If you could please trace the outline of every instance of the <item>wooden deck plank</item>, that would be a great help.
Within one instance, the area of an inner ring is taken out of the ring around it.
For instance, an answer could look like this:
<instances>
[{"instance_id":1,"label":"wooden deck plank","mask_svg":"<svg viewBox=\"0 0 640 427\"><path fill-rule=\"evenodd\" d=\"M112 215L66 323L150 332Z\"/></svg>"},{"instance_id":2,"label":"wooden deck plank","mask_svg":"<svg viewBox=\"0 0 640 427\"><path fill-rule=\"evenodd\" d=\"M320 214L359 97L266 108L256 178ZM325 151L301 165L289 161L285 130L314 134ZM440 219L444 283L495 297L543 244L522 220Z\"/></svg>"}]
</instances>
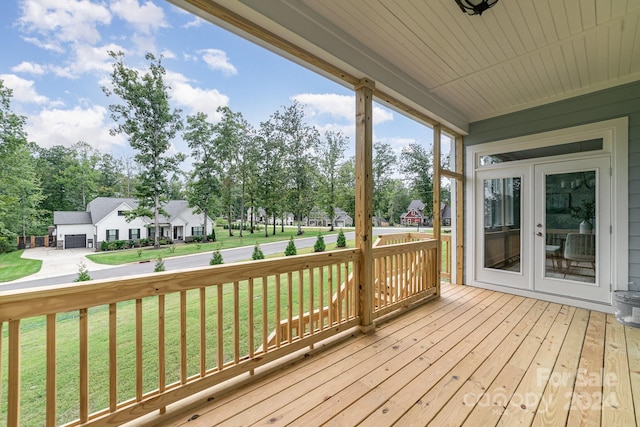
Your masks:
<instances>
[{"instance_id":1,"label":"wooden deck plank","mask_svg":"<svg viewBox=\"0 0 640 427\"><path fill-rule=\"evenodd\" d=\"M636 425L640 425L640 329L631 327L625 327L626 347L631 385L633 400L634 404Z\"/></svg>"},{"instance_id":2,"label":"wooden deck plank","mask_svg":"<svg viewBox=\"0 0 640 427\"><path fill-rule=\"evenodd\" d=\"M381 419L384 425L390 419L403 425L410 424L412 420L419 420L425 424L431 421L481 365L488 361L503 366L508 359L501 359L507 354L514 352L523 334L529 330L543 311L533 309L536 304L536 300L526 298L520 305L485 338L459 362L433 387L428 391L419 386L420 378L415 378L418 382L415 390L408 386L403 388L383 405L387 410L381 418L379 414L369 417L365 422L370 421L370 425ZM543 308L547 305L542 303L537 305Z\"/></svg>"},{"instance_id":3,"label":"wooden deck plank","mask_svg":"<svg viewBox=\"0 0 640 427\"><path fill-rule=\"evenodd\" d=\"M540 321L542 316L549 306L547 302L537 301L533 307L512 330L509 334L482 363L469 377L462 377L457 373L461 381L459 387L448 392L443 387L437 386L431 390L440 393L432 397L427 395L421 399L421 404L412 408L400 419L400 423L409 423L414 419L419 419L425 423L431 422L435 425L456 424L461 424L476 403L478 397L484 394L484 390L495 378L506 363L518 349L536 323ZM456 368L464 368L467 362L465 358Z\"/></svg>"},{"instance_id":4,"label":"wooden deck plank","mask_svg":"<svg viewBox=\"0 0 640 427\"><path fill-rule=\"evenodd\" d=\"M500 299L501 295L490 291L482 301L472 300L432 322L424 322L409 336L391 343L385 347L371 348L363 357L356 360L351 357L333 365L317 375L320 384L315 384L305 393L296 395L305 397L301 399L293 399L285 394L281 396L283 400L277 403L288 403L281 407L277 407L272 403L256 409L252 408L235 418L228 420L229 425L245 425L256 422L260 419L253 418L262 410L261 417L265 422L269 420L277 420L282 423L294 422L301 423L310 422L296 419L309 411L323 412L327 406L330 413L334 414L338 406L349 401L343 395L350 395L354 384L358 384L364 376L368 375L379 366L388 366L388 360L403 354L406 358L408 350L420 355L422 346L432 346L444 339L457 328L480 311L485 307ZM317 421L310 421L313 426ZM297 383L294 387L300 387Z\"/></svg>"},{"instance_id":5,"label":"wooden deck plank","mask_svg":"<svg viewBox=\"0 0 640 427\"><path fill-rule=\"evenodd\" d=\"M491 384L486 388L486 392L479 398L477 403L462 425L496 425L523 378L536 356L539 348L543 345L548 336L557 334L559 326L565 322L570 320L573 313L569 307L551 304L543 316L543 321L537 323L520 347Z\"/></svg>"},{"instance_id":6,"label":"wooden deck plank","mask_svg":"<svg viewBox=\"0 0 640 427\"><path fill-rule=\"evenodd\" d=\"M487 335L523 301L522 297L500 296L495 302L485 308L477 307L468 313L481 309L471 320L465 320L463 325L456 324L458 319L450 325L456 328L452 331L441 329L447 335L435 345L422 349L418 347L414 348L418 353L402 360L393 360L369 373L363 380L375 392L364 395L353 395L351 399L353 403L340 411L333 410L329 407L324 409L323 414L319 421L328 425L344 425L352 422L359 424L372 413L372 409L377 407L376 414L386 414L390 409L382 406L393 394L409 384L415 385L424 379L428 382L421 384L427 389L439 381L470 349L474 347ZM383 420L379 419L378 425L384 424ZM423 374L428 369L430 374Z\"/></svg>"},{"instance_id":7,"label":"wooden deck plank","mask_svg":"<svg viewBox=\"0 0 640 427\"><path fill-rule=\"evenodd\" d=\"M589 312L585 310L578 310L570 327L553 370L540 370L540 381L547 382L545 389L533 421L533 426L558 426L565 425L568 415L579 365L581 351L588 323Z\"/></svg>"},{"instance_id":8,"label":"wooden deck plank","mask_svg":"<svg viewBox=\"0 0 640 427\"><path fill-rule=\"evenodd\" d=\"M292 360L280 370L269 373L256 372L257 379L249 384L237 383L234 390L217 388L206 395L215 399L184 416L163 420L162 426L261 425L426 425L439 426L468 425L473 426L516 425L557 426L578 424L626 427L639 424L635 408L640 408L640 329L623 326L611 315L458 285L443 285L441 298L380 323L372 335L356 334L304 359ZM569 408L589 402L571 398L584 394L602 393L603 398L592 402L590 414L575 409L572 416ZM199 417L186 421L196 413Z\"/></svg>"},{"instance_id":9,"label":"wooden deck plank","mask_svg":"<svg viewBox=\"0 0 640 427\"><path fill-rule=\"evenodd\" d=\"M575 383L567 424L572 425L579 425L600 426L601 420L602 377L604 362L604 336L606 328L606 317L604 313L592 311L590 316Z\"/></svg>"},{"instance_id":10,"label":"wooden deck plank","mask_svg":"<svg viewBox=\"0 0 640 427\"><path fill-rule=\"evenodd\" d=\"M420 330L426 331L445 324L460 313L464 312L467 308L490 296L497 297L495 293L479 289L466 289L459 293L461 287L452 287L444 290L441 298L410 312L395 321L384 324L372 335L361 335L356 338L340 344L334 349L317 354L298 363L292 368L256 382L231 396L216 397L215 401L199 410L198 425L207 425L209 415L218 422L229 418L248 408L258 410L261 404L271 410L275 409L273 402L262 403L268 398L282 397L283 401L278 401L280 405L286 405L288 396L295 396L305 380L312 380L317 376L328 382L333 376L327 370L327 365L338 375L355 363L372 357L382 349L393 345L415 331ZM180 417L173 426L186 421L187 417ZM345 360L344 353L350 354L349 358ZM197 425L192 421L189 426Z\"/></svg>"},{"instance_id":11,"label":"wooden deck plank","mask_svg":"<svg viewBox=\"0 0 640 427\"><path fill-rule=\"evenodd\" d=\"M601 401L602 405L602 426L631 426L636 424L633 403L633 397L629 372L629 362L626 350L625 327L617 322L614 315L608 314L606 320L605 346L604 367L602 381L603 388Z\"/></svg>"}]
</instances>

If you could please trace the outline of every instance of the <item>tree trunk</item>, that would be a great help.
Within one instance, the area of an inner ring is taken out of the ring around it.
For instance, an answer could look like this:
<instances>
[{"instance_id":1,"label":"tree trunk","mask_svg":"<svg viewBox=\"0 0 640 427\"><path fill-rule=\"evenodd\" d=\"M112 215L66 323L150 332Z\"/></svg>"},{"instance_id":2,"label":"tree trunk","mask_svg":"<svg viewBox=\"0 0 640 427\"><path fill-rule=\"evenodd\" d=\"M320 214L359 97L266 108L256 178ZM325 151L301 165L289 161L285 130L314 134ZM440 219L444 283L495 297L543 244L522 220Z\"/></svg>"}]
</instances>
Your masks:
<instances>
[{"instance_id":1,"label":"tree trunk","mask_svg":"<svg viewBox=\"0 0 640 427\"><path fill-rule=\"evenodd\" d=\"M241 214L240 221L240 227L239 236L241 237L243 236L244 220L244 201L245 187L244 180L242 184L240 207Z\"/></svg>"},{"instance_id":2,"label":"tree trunk","mask_svg":"<svg viewBox=\"0 0 640 427\"><path fill-rule=\"evenodd\" d=\"M250 199L251 214L250 219L250 234L254 234L254 220L256 216L255 211L254 199L252 196Z\"/></svg>"},{"instance_id":3,"label":"tree trunk","mask_svg":"<svg viewBox=\"0 0 640 427\"><path fill-rule=\"evenodd\" d=\"M276 231L276 215L274 211L273 216L273 234L275 237Z\"/></svg>"},{"instance_id":4,"label":"tree trunk","mask_svg":"<svg viewBox=\"0 0 640 427\"><path fill-rule=\"evenodd\" d=\"M233 236L232 227L232 208L231 203L228 207L228 226L229 236L231 237Z\"/></svg>"},{"instance_id":5,"label":"tree trunk","mask_svg":"<svg viewBox=\"0 0 640 427\"><path fill-rule=\"evenodd\" d=\"M203 210L204 216L204 220L203 225L204 223L203 232L203 241L207 242L207 217L208 217L207 213L207 209L205 209Z\"/></svg>"},{"instance_id":6,"label":"tree trunk","mask_svg":"<svg viewBox=\"0 0 640 427\"><path fill-rule=\"evenodd\" d=\"M159 195L156 193L154 196L154 211L155 225L154 248L159 249L160 245L159 232L160 229L159 224Z\"/></svg>"}]
</instances>

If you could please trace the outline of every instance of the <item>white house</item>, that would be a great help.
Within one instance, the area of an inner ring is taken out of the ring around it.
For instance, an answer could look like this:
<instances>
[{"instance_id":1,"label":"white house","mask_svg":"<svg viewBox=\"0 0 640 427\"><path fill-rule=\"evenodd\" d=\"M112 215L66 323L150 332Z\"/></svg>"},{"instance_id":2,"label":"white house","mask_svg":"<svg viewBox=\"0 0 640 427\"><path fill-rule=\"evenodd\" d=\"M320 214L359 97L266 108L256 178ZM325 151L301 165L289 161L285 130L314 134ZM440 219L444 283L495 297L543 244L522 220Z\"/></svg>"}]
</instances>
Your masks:
<instances>
[{"instance_id":1,"label":"white house","mask_svg":"<svg viewBox=\"0 0 640 427\"><path fill-rule=\"evenodd\" d=\"M126 198L120 198L98 197L89 203L85 212L72 211L54 211L54 224L56 228L58 247L62 249L85 247L94 248L99 248L103 241L130 240L135 240L154 237L155 227L152 219L145 217L139 217L127 222L126 213L138 207L137 200ZM169 216L161 215L159 221L161 237L170 240L179 241L192 236L204 236L204 216L200 214L194 214L187 201L181 200L171 200L163 207ZM206 229L209 233L213 226L213 221L207 217Z\"/></svg>"}]
</instances>

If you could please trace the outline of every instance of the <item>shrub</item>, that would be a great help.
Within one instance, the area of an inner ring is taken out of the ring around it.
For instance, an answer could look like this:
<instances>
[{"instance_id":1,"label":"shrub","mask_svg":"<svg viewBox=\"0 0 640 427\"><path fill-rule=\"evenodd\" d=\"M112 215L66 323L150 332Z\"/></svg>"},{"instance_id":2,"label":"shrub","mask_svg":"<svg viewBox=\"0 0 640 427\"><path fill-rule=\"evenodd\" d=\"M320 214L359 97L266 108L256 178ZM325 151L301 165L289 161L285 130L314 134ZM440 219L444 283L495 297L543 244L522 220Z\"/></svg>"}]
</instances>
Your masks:
<instances>
[{"instance_id":1,"label":"shrub","mask_svg":"<svg viewBox=\"0 0 640 427\"><path fill-rule=\"evenodd\" d=\"M193 241L196 242L202 242L203 238L202 236L193 236Z\"/></svg>"},{"instance_id":2,"label":"shrub","mask_svg":"<svg viewBox=\"0 0 640 427\"><path fill-rule=\"evenodd\" d=\"M161 272L165 271L165 267L164 260L160 257L159 257L156 262L154 270L154 272Z\"/></svg>"},{"instance_id":3,"label":"shrub","mask_svg":"<svg viewBox=\"0 0 640 427\"><path fill-rule=\"evenodd\" d=\"M160 239L159 244L161 245L165 245L169 244L169 240L168 240L164 238L162 239Z\"/></svg>"},{"instance_id":4,"label":"shrub","mask_svg":"<svg viewBox=\"0 0 640 427\"><path fill-rule=\"evenodd\" d=\"M108 249L108 243L106 241L102 241L100 247L101 251L107 251Z\"/></svg>"},{"instance_id":5,"label":"shrub","mask_svg":"<svg viewBox=\"0 0 640 427\"><path fill-rule=\"evenodd\" d=\"M218 265L223 264L223 258L221 253L219 249L213 252L212 257L210 261L210 265Z\"/></svg>"},{"instance_id":6,"label":"shrub","mask_svg":"<svg viewBox=\"0 0 640 427\"><path fill-rule=\"evenodd\" d=\"M214 242L216 241L216 236L215 229L212 229L211 233L207 236L208 240Z\"/></svg>"},{"instance_id":7,"label":"shrub","mask_svg":"<svg viewBox=\"0 0 640 427\"><path fill-rule=\"evenodd\" d=\"M344 233L342 229L341 228L337 237L336 246L338 248L345 248L346 246L346 239Z\"/></svg>"},{"instance_id":8,"label":"shrub","mask_svg":"<svg viewBox=\"0 0 640 427\"><path fill-rule=\"evenodd\" d=\"M126 242L123 240L117 240L116 242L115 240L116 249L124 249Z\"/></svg>"},{"instance_id":9,"label":"shrub","mask_svg":"<svg viewBox=\"0 0 640 427\"><path fill-rule=\"evenodd\" d=\"M139 242L141 247L144 246L148 246L149 244L149 239L147 238L141 238Z\"/></svg>"},{"instance_id":10,"label":"shrub","mask_svg":"<svg viewBox=\"0 0 640 427\"><path fill-rule=\"evenodd\" d=\"M143 252L143 250L142 249L138 249L137 252L137 256L140 258Z\"/></svg>"},{"instance_id":11,"label":"shrub","mask_svg":"<svg viewBox=\"0 0 640 427\"><path fill-rule=\"evenodd\" d=\"M256 244L253 251L252 258L253 260L257 260L264 259L265 257L263 251L260 249L259 244L256 243Z\"/></svg>"},{"instance_id":12,"label":"shrub","mask_svg":"<svg viewBox=\"0 0 640 427\"><path fill-rule=\"evenodd\" d=\"M176 248L175 244L171 244L168 249L171 254L175 253Z\"/></svg>"},{"instance_id":13,"label":"shrub","mask_svg":"<svg viewBox=\"0 0 640 427\"><path fill-rule=\"evenodd\" d=\"M88 270L84 261L81 261L79 265L79 269L78 276L74 281L75 282L88 281L92 280L88 272Z\"/></svg>"},{"instance_id":14,"label":"shrub","mask_svg":"<svg viewBox=\"0 0 640 427\"><path fill-rule=\"evenodd\" d=\"M326 248L326 247L323 236L319 234L317 238L316 242L314 245L314 252L324 252Z\"/></svg>"},{"instance_id":15,"label":"shrub","mask_svg":"<svg viewBox=\"0 0 640 427\"><path fill-rule=\"evenodd\" d=\"M0 254L3 253L8 253L17 250L17 246L15 237L10 235L8 236L0 236Z\"/></svg>"},{"instance_id":16,"label":"shrub","mask_svg":"<svg viewBox=\"0 0 640 427\"><path fill-rule=\"evenodd\" d=\"M284 256L289 256L296 255L297 253L297 249L295 245L293 237L291 237L287 246L284 253L286 255Z\"/></svg>"},{"instance_id":17,"label":"shrub","mask_svg":"<svg viewBox=\"0 0 640 427\"><path fill-rule=\"evenodd\" d=\"M107 250L112 251L117 249L117 245L115 241L112 241L107 243Z\"/></svg>"}]
</instances>

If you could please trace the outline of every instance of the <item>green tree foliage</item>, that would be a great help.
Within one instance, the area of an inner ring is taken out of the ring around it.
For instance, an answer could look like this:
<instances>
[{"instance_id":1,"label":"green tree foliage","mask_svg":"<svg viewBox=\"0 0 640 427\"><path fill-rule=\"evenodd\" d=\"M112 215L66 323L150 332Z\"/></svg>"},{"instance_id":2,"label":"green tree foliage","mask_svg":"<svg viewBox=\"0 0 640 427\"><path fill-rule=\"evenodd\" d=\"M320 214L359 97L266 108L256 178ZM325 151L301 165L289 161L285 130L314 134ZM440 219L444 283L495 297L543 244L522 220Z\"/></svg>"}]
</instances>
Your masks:
<instances>
[{"instance_id":1,"label":"green tree foliage","mask_svg":"<svg viewBox=\"0 0 640 427\"><path fill-rule=\"evenodd\" d=\"M355 219L355 158L352 157L342 163L338 170L336 185L336 206L340 207L347 212Z\"/></svg>"},{"instance_id":2,"label":"green tree foliage","mask_svg":"<svg viewBox=\"0 0 640 427\"><path fill-rule=\"evenodd\" d=\"M325 133L325 138L320 147L319 167L321 189L320 193L323 206L326 210L330 220L330 231L334 231L334 226L336 202L336 195L338 180L339 167L344 155L348 140L341 132L329 131Z\"/></svg>"},{"instance_id":3,"label":"green tree foliage","mask_svg":"<svg viewBox=\"0 0 640 427\"><path fill-rule=\"evenodd\" d=\"M412 197L410 192L401 180L397 179L392 179L389 185L390 193L388 200L387 216L391 224L396 224L400 223L400 218L402 214L406 212L409 205L411 203Z\"/></svg>"},{"instance_id":4,"label":"green tree foliage","mask_svg":"<svg viewBox=\"0 0 640 427\"><path fill-rule=\"evenodd\" d=\"M210 265L219 265L223 264L223 258L220 250L218 249L213 252L212 257L210 260Z\"/></svg>"},{"instance_id":5,"label":"green tree foliage","mask_svg":"<svg viewBox=\"0 0 640 427\"><path fill-rule=\"evenodd\" d=\"M131 146L135 151L135 160L140 165L139 184L135 189L134 196L140 205L130 215L152 217L155 225L155 246L159 248L159 215L164 212L163 207L168 200L167 196L168 180L170 174L178 171L181 163L185 158L183 154L169 154L170 142L183 127L180 110L170 108L169 88L165 83L164 76L166 72L161 62L161 58L157 59L149 52L145 57L149 64L148 70L143 74L135 69L127 67L124 63L124 53L108 52L113 60L112 88L102 87L106 95L119 97L123 103L109 105L112 119L116 122L116 127L111 130L112 134L126 133Z\"/></svg>"},{"instance_id":6,"label":"green tree foliage","mask_svg":"<svg viewBox=\"0 0 640 427\"><path fill-rule=\"evenodd\" d=\"M254 249L252 254L252 258L253 260L257 260L264 259L265 258L264 254L259 245L260 244L256 244L254 247Z\"/></svg>"},{"instance_id":7,"label":"green tree foliage","mask_svg":"<svg viewBox=\"0 0 640 427\"><path fill-rule=\"evenodd\" d=\"M87 204L99 195L99 190L100 173L98 169L98 165L100 161L101 154L84 141L80 141L73 145L69 151L70 158L68 158L66 168L59 170L64 188L66 196L73 205L73 210L86 210Z\"/></svg>"},{"instance_id":8,"label":"green tree foliage","mask_svg":"<svg viewBox=\"0 0 640 427\"><path fill-rule=\"evenodd\" d=\"M82 260L79 265L79 270L77 278L73 281L75 282L88 281L92 280L86 265Z\"/></svg>"},{"instance_id":9,"label":"green tree foliage","mask_svg":"<svg viewBox=\"0 0 640 427\"><path fill-rule=\"evenodd\" d=\"M379 142L374 143L374 152L372 164L373 182L373 213L378 217L383 217L388 210L389 200L391 193L391 177L393 170L397 163L397 159L390 145Z\"/></svg>"},{"instance_id":10,"label":"green tree foliage","mask_svg":"<svg viewBox=\"0 0 640 427\"><path fill-rule=\"evenodd\" d=\"M115 157L111 154L107 153L102 155L97 166L99 174L98 181L97 195L101 197L129 197L123 190L123 186L125 182L124 176L122 172L124 168L124 164L122 160Z\"/></svg>"},{"instance_id":11,"label":"green tree foliage","mask_svg":"<svg viewBox=\"0 0 640 427\"><path fill-rule=\"evenodd\" d=\"M273 218L273 234L275 234L275 218L281 206L284 186L286 181L284 157L285 151L284 142L274 125L275 120L273 114L268 121L261 123L257 139L257 189L257 199L265 211L265 237L268 236L267 218Z\"/></svg>"},{"instance_id":12,"label":"green tree foliage","mask_svg":"<svg viewBox=\"0 0 640 427\"><path fill-rule=\"evenodd\" d=\"M154 272L162 272L166 270L164 261L161 256L158 259L157 257L156 263L154 268Z\"/></svg>"},{"instance_id":13,"label":"green tree foliage","mask_svg":"<svg viewBox=\"0 0 640 427\"><path fill-rule=\"evenodd\" d=\"M342 229L340 229L340 230L337 237L336 246L338 248L346 248L346 238Z\"/></svg>"},{"instance_id":14,"label":"green tree foliage","mask_svg":"<svg viewBox=\"0 0 640 427\"><path fill-rule=\"evenodd\" d=\"M403 148L400 157L401 167L407 179L410 183L410 187L415 198L420 199L425 205L425 209L424 214L429 217L433 217L433 201L432 160L433 154L423 146L415 143Z\"/></svg>"},{"instance_id":15,"label":"green tree foliage","mask_svg":"<svg viewBox=\"0 0 640 427\"><path fill-rule=\"evenodd\" d=\"M297 253L297 249L295 245L293 237L291 237L287 246L284 253L285 256L289 256L296 255Z\"/></svg>"},{"instance_id":16,"label":"green tree foliage","mask_svg":"<svg viewBox=\"0 0 640 427\"><path fill-rule=\"evenodd\" d=\"M319 234L316 241L314 245L314 252L324 252L326 249L326 247L323 236Z\"/></svg>"},{"instance_id":17,"label":"green tree foliage","mask_svg":"<svg viewBox=\"0 0 640 427\"><path fill-rule=\"evenodd\" d=\"M0 227L0 235L10 241L16 234L20 234L24 237L29 234L42 232L41 218L42 218L41 202L43 198L41 185L36 169L34 157L35 145L28 142L24 127L26 123L25 117L15 114L11 108L12 91L0 79ZM13 246L8 243L7 247Z\"/></svg>"},{"instance_id":18,"label":"green tree foliage","mask_svg":"<svg viewBox=\"0 0 640 427\"><path fill-rule=\"evenodd\" d=\"M238 179L240 187L239 209L240 213L240 236L242 237L244 226L246 196L250 197L250 204L253 208L257 181L256 177L257 173L257 164L258 154L256 144L257 139L253 130L246 120L241 118L241 125L242 131L240 141L237 152ZM253 223L250 228L253 233Z\"/></svg>"},{"instance_id":19,"label":"green tree foliage","mask_svg":"<svg viewBox=\"0 0 640 427\"><path fill-rule=\"evenodd\" d=\"M297 218L298 234L302 234L302 218L309 213L315 203L315 190L317 167L317 160L315 156L319 146L319 133L314 127L307 125L304 121L304 112L303 107L298 101L287 107L283 107L282 111L277 111L272 118L278 137L283 143L285 154L285 166L287 181L287 206Z\"/></svg>"}]
</instances>

